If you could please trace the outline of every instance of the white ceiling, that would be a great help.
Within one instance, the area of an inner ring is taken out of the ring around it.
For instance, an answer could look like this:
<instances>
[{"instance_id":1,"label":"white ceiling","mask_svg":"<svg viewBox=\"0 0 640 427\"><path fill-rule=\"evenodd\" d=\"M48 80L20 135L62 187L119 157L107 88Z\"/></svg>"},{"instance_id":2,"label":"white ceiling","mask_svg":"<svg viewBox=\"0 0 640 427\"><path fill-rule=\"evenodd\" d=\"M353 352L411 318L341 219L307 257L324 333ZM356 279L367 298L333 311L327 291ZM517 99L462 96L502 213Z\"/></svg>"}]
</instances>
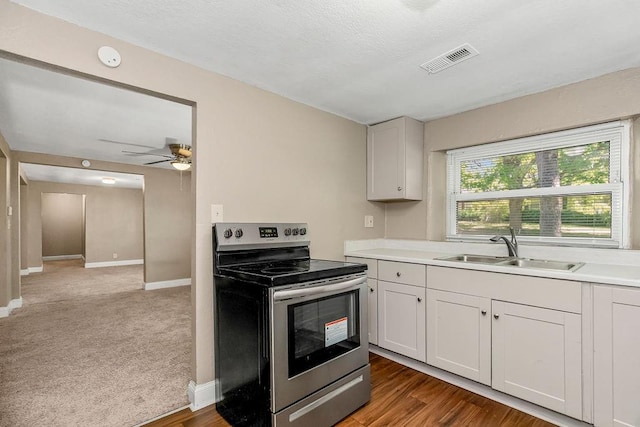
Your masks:
<instances>
[{"instance_id":1,"label":"white ceiling","mask_svg":"<svg viewBox=\"0 0 640 427\"><path fill-rule=\"evenodd\" d=\"M144 94L0 58L0 131L12 150L34 152L71 157L140 165L167 159L171 153L167 146L167 138L173 138L172 142L178 142L191 145L192 107ZM24 170L29 180L96 185L102 186L101 179L106 176L116 177L116 187L133 188L142 188L142 176L82 169L32 165L25 165ZM168 161L151 166L174 170ZM143 154L131 154L127 151Z\"/></svg>"},{"instance_id":2,"label":"white ceiling","mask_svg":"<svg viewBox=\"0 0 640 427\"><path fill-rule=\"evenodd\" d=\"M113 187L137 189L142 189L144 182L144 175L130 174L84 169L61 167L35 164L21 163L22 169L30 181L39 181L87 185L106 187ZM115 184L106 184L102 183L102 178L111 178L115 179Z\"/></svg>"},{"instance_id":3,"label":"white ceiling","mask_svg":"<svg viewBox=\"0 0 640 427\"><path fill-rule=\"evenodd\" d=\"M174 138L178 142L191 145L192 107L124 89L0 58L0 131L11 148L16 150L140 165L164 159L163 155L171 155L166 138ZM171 168L170 162L165 162L153 166ZM132 155L122 151L138 152L145 155Z\"/></svg>"},{"instance_id":4,"label":"white ceiling","mask_svg":"<svg viewBox=\"0 0 640 427\"><path fill-rule=\"evenodd\" d=\"M81 0L16 0L22 5L237 79L318 108L367 124L405 115L425 121L601 75L610 72L640 65L640 24L640 2L636 0L482 0L404 0L348 1L338 0L264 1L246 0L224 1L185 0L177 1L137 1L107 0L92 2ZM436 74L428 74L419 65L464 43L471 43L481 54Z\"/></svg>"}]
</instances>

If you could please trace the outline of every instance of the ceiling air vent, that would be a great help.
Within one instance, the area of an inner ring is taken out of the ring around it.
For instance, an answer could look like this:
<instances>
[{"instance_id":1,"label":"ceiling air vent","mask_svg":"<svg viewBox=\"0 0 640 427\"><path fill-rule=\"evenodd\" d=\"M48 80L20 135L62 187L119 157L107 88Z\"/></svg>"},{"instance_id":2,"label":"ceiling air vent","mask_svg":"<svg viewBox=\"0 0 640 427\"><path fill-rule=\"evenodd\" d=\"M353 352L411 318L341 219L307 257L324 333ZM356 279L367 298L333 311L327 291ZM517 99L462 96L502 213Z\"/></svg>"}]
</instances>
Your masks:
<instances>
[{"instance_id":1,"label":"ceiling air vent","mask_svg":"<svg viewBox=\"0 0 640 427\"><path fill-rule=\"evenodd\" d=\"M424 63L420 67L432 74L436 73L452 66L465 60L473 57L479 54L479 52L469 44L465 44Z\"/></svg>"}]
</instances>

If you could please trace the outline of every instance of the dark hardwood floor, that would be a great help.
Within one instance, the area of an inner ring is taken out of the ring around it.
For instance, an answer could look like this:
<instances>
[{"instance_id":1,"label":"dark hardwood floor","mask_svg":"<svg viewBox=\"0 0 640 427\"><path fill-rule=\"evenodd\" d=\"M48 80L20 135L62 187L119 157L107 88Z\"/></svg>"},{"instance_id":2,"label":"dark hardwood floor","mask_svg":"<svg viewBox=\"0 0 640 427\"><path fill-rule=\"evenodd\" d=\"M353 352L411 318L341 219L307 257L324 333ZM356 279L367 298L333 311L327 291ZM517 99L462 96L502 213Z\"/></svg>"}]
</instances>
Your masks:
<instances>
[{"instance_id":1,"label":"dark hardwood floor","mask_svg":"<svg viewBox=\"0 0 640 427\"><path fill-rule=\"evenodd\" d=\"M372 390L371 401L338 424L339 427L388 426L476 426L480 427L503 426L520 426L541 427L554 426L547 422L424 374L377 355L370 353ZM230 425L215 411L215 405L194 412L186 409L148 424L149 427L201 427L208 426L225 427Z\"/></svg>"}]
</instances>

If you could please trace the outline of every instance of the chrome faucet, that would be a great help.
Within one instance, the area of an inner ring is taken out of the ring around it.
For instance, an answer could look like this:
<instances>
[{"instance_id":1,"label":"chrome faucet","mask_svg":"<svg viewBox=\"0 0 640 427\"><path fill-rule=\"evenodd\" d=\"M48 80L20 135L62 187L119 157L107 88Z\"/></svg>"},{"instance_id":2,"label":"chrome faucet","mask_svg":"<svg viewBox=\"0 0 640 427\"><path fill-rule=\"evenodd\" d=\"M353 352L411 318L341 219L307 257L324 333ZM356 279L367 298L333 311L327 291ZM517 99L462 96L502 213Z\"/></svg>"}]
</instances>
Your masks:
<instances>
[{"instance_id":1,"label":"chrome faucet","mask_svg":"<svg viewBox=\"0 0 640 427\"><path fill-rule=\"evenodd\" d=\"M503 240L507 246L508 250L509 257L518 257L518 244L515 233L514 228L510 227L511 240L504 236L499 236L497 235L490 238L491 242L498 242L501 240Z\"/></svg>"}]
</instances>

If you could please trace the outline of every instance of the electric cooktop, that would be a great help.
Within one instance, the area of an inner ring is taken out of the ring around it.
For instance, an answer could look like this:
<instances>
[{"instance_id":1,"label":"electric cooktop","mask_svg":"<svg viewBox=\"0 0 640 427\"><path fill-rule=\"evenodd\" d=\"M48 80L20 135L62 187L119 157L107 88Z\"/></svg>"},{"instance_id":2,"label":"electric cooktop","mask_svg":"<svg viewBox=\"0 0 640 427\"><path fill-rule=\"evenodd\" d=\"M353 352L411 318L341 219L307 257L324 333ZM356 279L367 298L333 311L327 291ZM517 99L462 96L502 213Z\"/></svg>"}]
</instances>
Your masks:
<instances>
[{"instance_id":1,"label":"electric cooktop","mask_svg":"<svg viewBox=\"0 0 640 427\"><path fill-rule=\"evenodd\" d=\"M366 264L361 264L326 260L309 259L305 260L288 260L273 262L244 264L220 267L218 272L224 276L261 284L267 286L279 286L338 277L361 273L366 270Z\"/></svg>"}]
</instances>

